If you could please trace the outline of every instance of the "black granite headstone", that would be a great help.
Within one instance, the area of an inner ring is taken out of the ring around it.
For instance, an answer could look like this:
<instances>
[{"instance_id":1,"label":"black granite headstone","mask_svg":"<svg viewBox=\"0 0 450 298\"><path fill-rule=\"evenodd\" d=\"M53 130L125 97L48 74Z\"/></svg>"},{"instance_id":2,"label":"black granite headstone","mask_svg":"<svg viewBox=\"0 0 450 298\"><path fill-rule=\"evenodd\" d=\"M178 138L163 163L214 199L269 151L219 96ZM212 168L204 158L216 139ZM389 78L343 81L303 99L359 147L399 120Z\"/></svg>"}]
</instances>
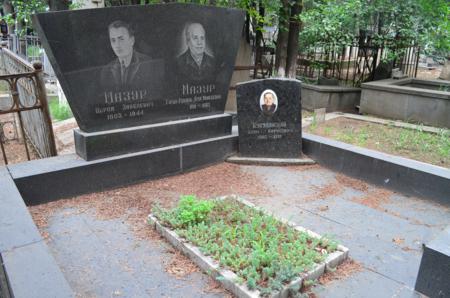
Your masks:
<instances>
[{"instance_id":1,"label":"black granite headstone","mask_svg":"<svg viewBox=\"0 0 450 298\"><path fill-rule=\"evenodd\" d=\"M301 158L301 81L290 79L263 79L242 83L237 85L237 102L239 133L239 152L240 156L253 157L296 158Z\"/></svg>"},{"instance_id":2,"label":"black granite headstone","mask_svg":"<svg viewBox=\"0 0 450 298\"><path fill-rule=\"evenodd\" d=\"M450 226L446 226L448 227L432 241L424 246L423 253L415 286L415 290L432 298L450 297Z\"/></svg>"},{"instance_id":3,"label":"black granite headstone","mask_svg":"<svg viewBox=\"0 0 450 298\"><path fill-rule=\"evenodd\" d=\"M182 4L161 4L163 5L129 6L44 13L35 15L33 20L34 24L80 128L83 132L92 132L220 114L224 112L227 94L237 52L244 19L243 11L232 9Z\"/></svg>"}]
</instances>

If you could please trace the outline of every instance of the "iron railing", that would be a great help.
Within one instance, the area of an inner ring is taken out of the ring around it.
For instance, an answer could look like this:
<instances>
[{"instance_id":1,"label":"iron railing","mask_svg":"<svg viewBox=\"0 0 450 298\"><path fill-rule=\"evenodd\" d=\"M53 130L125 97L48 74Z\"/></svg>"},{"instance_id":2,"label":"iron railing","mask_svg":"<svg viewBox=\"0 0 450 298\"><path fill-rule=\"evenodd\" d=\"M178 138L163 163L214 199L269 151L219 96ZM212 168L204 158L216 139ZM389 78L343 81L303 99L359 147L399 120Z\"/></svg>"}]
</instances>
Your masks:
<instances>
[{"instance_id":1,"label":"iron railing","mask_svg":"<svg viewBox=\"0 0 450 298\"><path fill-rule=\"evenodd\" d=\"M322 77L333 79L343 82L347 85L359 86L364 82L376 80L388 75L393 68L400 68L408 77L416 77L420 48L414 44L402 49L397 49L397 58L393 59L390 57L395 57L392 52L386 47L376 45L370 42L362 42L359 38L354 43L344 45L317 44L303 50L298 57L298 62L297 75L306 78L315 79Z\"/></svg>"},{"instance_id":2,"label":"iron railing","mask_svg":"<svg viewBox=\"0 0 450 298\"><path fill-rule=\"evenodd\" d=\"M10 51L2 44L0 56L1 60L0 66L1 70L0 80L8 89L3 97L0 97L0 115L14 114L14 125L17 130L16 136L23 144L26 154L28 160L30 160L30 150L25 139L26 137L41 158L53 156L57 154L52 126L47 101L44 82L42 76L42 65L39 61L32 64ZM0 142L3 160L5 164L8 164L5 146L6 139L3 128L0 132Z\"/></svg>"},{"instance_id":3,"label":"iron railing","mask_svg":"<svg viewBox=\"0 0 450 298\"><path fill-rule=\"evenodd\" d=\"M52 80L56 80L56 76L47 56L41 44L39 37L32 35L19 36L15 34L10 34L7 38L8 48L9 50L22 58L30 63L34 61L40 61L43 67L43 71L47 79Z\"/></svg>"}]
</instances>

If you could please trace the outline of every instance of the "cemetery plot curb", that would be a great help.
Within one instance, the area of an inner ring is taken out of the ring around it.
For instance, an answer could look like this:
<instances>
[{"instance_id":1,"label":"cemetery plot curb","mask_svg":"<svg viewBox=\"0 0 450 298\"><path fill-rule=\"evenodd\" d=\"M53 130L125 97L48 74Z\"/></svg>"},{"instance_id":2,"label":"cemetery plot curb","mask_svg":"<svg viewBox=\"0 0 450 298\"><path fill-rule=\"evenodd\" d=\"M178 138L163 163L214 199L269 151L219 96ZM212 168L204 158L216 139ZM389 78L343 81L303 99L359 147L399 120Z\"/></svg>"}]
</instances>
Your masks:
<instances>
[{"instance_id":1,"label":"cemetery plot curb","mask_svg":"<svg viewBox=\"0 0 450 298\"><path fill-rule=\"evenodd\" d=\"M303 133L303 143L304 153L314 159L318 164L344 174L405 194L429 198L445 205L450 205L450 170L448 169L401 157L352 145L308 133Z\"/></svg>"},{"instance_id":2,"label":"cemetery plot curb","mask_svg":"<svg viewBox=\"0 0 450 298\"><path fill-rule=\"evenodd\" d=\"M185 240L172 230L162 225L156 217L151 214L148 217L149 224L165 238L173 246L187 256L204 271L211 275L215 279L222 284L222 286L240 298L253 298L260 297L260 292L257 290L249 290L245 284L238 284L236 281L238 277L234 272L220 267L219 263L210 257L203 254L198 247ZM288 284L279 292L271 296L274 298L288 297L290 290L298 286L302 286L304 280L313 280L319 278L325 272L339 265L348 257L349 249L339 244L337 250L329 255L326 259L311 270L303 274ZM279 217L274 217L278 220L293 227L297 230L302 232L306 232L310 237L321 238L320 235ZM268 215L268 212L243 199L233 196L233 198L248 206L261 211Z\"/></svg>"}]
</instances>

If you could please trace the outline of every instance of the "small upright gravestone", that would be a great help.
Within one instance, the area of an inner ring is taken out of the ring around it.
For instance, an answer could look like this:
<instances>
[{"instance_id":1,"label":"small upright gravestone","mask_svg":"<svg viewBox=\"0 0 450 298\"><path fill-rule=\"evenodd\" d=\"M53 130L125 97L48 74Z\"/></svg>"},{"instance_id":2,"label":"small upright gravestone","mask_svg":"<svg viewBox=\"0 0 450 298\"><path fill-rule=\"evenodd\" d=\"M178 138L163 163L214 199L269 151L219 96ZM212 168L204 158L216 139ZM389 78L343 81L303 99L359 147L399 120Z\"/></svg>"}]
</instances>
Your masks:
<instances>
[{"instance_id":1,"label":"small upright gravestone","mask_svg":"<svg viewBox=\"0 0 450 298\"><path fill-rule=\"evenodd\" d=\"M293 79L265 79L242 83L237 85L237 99L239 134L239 157L279 158L292 159L300 159L302 150L301 133L301 82Z\"/></svg>"}]
</instances>

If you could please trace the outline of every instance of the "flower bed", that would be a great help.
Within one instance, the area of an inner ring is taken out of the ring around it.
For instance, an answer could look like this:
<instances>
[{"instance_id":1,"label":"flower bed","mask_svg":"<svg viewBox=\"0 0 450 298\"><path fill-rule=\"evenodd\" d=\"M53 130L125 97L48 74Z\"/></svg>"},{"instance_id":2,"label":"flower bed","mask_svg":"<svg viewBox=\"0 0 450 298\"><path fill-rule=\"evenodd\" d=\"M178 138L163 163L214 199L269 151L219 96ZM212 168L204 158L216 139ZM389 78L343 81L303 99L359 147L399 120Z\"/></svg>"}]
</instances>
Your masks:
<instances>
[{"instance_id":1,"label":"flower bed","mask_svg":"<svg viewBox=\"0 0 450 298\"><path fill-rule=\"evenodd\" d=\"M224 287L240 297L251 297L280 295L285 297L289 290L299 290L304 279L316 279L329 267L335 267L347 257L348 249L339 245L335 242L270 215L262 210L243 200L231 197L207 201L199 200L192 196L181 197L178 207L170 210L165 210L156 206L148 219L171 243L193 259L201 268L217 277Z\"/></svg>"}]
</instances>

